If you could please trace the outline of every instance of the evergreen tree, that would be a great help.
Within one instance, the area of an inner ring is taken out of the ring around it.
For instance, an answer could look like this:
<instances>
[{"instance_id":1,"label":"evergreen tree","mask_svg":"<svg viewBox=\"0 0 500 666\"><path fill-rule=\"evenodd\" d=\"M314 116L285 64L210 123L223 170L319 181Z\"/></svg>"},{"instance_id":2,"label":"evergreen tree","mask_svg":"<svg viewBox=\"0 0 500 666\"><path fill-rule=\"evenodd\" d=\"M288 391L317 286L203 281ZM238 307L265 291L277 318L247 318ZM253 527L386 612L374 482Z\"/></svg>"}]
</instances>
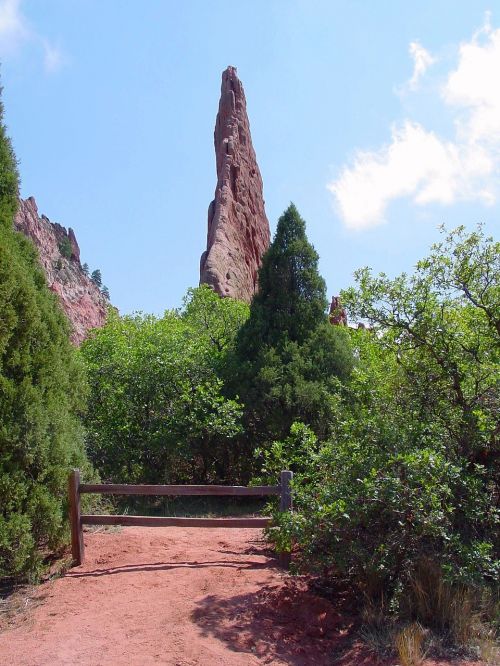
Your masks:
<instances>
[{"instance_id":1,"label":"evergreen tree","mask_svg":"<svg viewBox=\"0 0 500 666\"><path fill-rule=\"evenodd\" d=\"M110 295L109 290L107 286L103 286L101 289L101 292L106 299L108 300L110 299Z\"/></svg>"},{"instance_id":2,"label":"evergreen tree","mask_svg":"<svg viewBox=\"0 0 500 666\"><path fill-rule=\"evenodd\" d=\"M247 351L256 350L265 345L275 347L286 340L302 344L319 324L325 321L327 304L325 283L318 271L318 255L306 236L305 224L293 202L279 219L274 239L264 256L259 274L259 289L252 302L250 316L241 336L242 344Z\"/></svg>"},{"instance_id":3,"label":"evergreen tree","mask_svg":"<svg viewBox=\"0 0 500 666\"><path fill-rule=\"evenodd\" d=\"M102 283L102 277L100 269L96 269L92 272L91 276L91 280L97 285L95 286L101 287Z\"/></svg>"},{"instance_id":4,"label":"evergreen tree","mask_svg":"<svg viewBox=\"0 0 500 666\"><path fill-rule=\"evenodd\" d=\"M88 263L84 263L82 267L83 274L84 273L87 277L89 274L89 267Z\"/></svg>"},{"instance_id":5,"label":"evergreen tree","mask_svg":"<svg viewBox=\"0 0 500 666\"><path fill-rule=\"evenodd\" d=\"M240 331L234 356L229 366L227 382L233 395L241 398L245 406L245 441L240 444L249 453L257 445L267 447L273 440L287 438L292 423L297 420L309 424L320 437L327 436L334 412L340 381L348 377L354 363L347 334L344 329L329 324L326 312L327 303L325 284L318 271L318 255L306 237L305 223L292 203L279 220L274 240L264 256L259 274L259 290L251 304L249 318Z\"/></svg>"},{"instance_id":6,"label":"evergreen tree","mask_svg":"<svg viewBox=\"0 0 500 666\"><path fill-rule=\"evenodd\" d=\"M82 371L69 340L69 326L54 295L48 288L32 242L12 228L18 199L18 179L15 157L0 116L0 440L0 577L35 573L39 563L38 546L57 546L66 534L66 491L68 472L72 466L86 467L86 461L77 414L81 407L84 388Z\"/></svg>"}]
</instances>

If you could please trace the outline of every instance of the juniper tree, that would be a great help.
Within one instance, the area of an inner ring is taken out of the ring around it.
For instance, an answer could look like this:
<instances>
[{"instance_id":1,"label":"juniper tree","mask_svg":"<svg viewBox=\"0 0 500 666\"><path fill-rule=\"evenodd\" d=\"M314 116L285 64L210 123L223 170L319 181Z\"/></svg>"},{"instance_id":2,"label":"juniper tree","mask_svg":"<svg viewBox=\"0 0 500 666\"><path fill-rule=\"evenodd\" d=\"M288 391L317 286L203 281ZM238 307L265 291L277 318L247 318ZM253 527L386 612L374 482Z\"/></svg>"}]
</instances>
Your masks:
<instances>
[{"instance_id":1,"label":"juniper tree","mask_svg":"<svg viewBox=\"0 0 500 666\"><path fill-rule=\"evenodd\" d=\"M298 420L308 423L321 438L328 433L340 382L348 377L353 363L348 337L345 331L329 324L326 312L327 304L325 283L318 270L318 255L307 239L304 221L292 203L279 220L273 242L264 256L259 274L259 289L250 306L250 316L240 333L228 380L234 395L239 395L245 405L246 442L243 446L250 450L256 444L267 446L274 439L283 439L288 435L293 421Z\"/></svg>"},{"instance_id":2,"label":"juniper tree","mask_svg":"<svg viewBox=\"0 0 500 666\"><path fill-rule=\"evenodd\" d=\"M326 313L327 304L325 283L318 270L318 254L308 240L306 234L305 223L294 204L291 204L279 219L273 242L264 256L259 274L259 289L251 304L250 317L241 335L241 345L249 352L265 345L275 347L287 340L301 344L305 341L318 325L326 321Z\"/></svg>"},{"instance_id":3,"label":"juniper tree","mask_svg":"<svg viewBox=\"0 0 500 666\"><path fill-rule=\"evenodd\" d=\"M0 431L0 577L35 573L39 562L37 546L56 546L65 537L66 489L68 472L72 466L85 467L86 461L77 414L82 405L83 385L82 372L69 339L69 325L54 295L48 288L33 245L27 238L12 228L18 200L18 177L14 153L2 121L2 109L0 105Z\"/></svg>"}]
</instances>

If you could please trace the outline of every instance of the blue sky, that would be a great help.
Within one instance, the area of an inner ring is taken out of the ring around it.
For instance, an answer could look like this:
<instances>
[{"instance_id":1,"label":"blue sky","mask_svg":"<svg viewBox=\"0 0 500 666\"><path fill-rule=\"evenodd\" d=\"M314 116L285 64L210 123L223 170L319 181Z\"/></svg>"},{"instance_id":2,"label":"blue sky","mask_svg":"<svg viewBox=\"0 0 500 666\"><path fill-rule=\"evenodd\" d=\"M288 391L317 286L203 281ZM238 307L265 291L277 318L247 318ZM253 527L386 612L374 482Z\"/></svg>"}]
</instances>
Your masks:
<instances>
[{"instance_id":1,"label":"blue sky","mask_svg":"<svg viewBox=\"0 0 500 666\"><path fill-rule=\"evenodd\" d=\"M180 305L186 289L199 281L199 258L205 246L207 211L216 183L213 136L222 69L234 64L245 88L253 140L263 178L267 212L273 231L279 216L292 200L307 222L308 235L320 255L320 268L331 296L351 284L354 269L367 265L392 275L409 270L439 236L438 226L474 225L482 220L490 233L498 233L500 182L500 2L448 0L388 1L254 0L250 1L194 0L0 0L0 52L6 121L20 164L23 196L35 195L41 213L76 231L84 261L101 270L113 302L123 313L139 310L158 313Z\"/></svg>"}]
</instances>

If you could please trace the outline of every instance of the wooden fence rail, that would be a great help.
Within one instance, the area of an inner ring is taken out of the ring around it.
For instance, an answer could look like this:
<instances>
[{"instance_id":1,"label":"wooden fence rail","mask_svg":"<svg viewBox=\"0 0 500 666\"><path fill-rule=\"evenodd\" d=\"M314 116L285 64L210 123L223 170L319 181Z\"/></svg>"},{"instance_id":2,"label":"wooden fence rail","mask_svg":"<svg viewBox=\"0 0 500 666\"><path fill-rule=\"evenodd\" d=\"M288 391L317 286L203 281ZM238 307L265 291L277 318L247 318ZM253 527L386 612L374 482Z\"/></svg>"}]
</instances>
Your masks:
<instances>
[{"instance_id":1,"label":"wooden fence rail","mask_svg":"<svg viewBox=\"0 0 500 666\"><path fill-rule=\"evenodd\" d=\"M77 565L83 564L84 557L83 525L113 525L158 527L177 526L194 527L255 528L269 526L272 521L269 517L251 518L201 518L104 515L91 515L81 514L80 495L87 493L156 496L186 496L190 495L227 496L261 496L276 495L280 496L280 511L292 511L291 481L294 474L290 471L281 471L280 486L257 486L253 487L241 486L205 485L137 485L115 484L81 484L79 469L71 472L69 479L69 493L72 551L73 562ZM286 568L290 565L290 553L279 553L280 564Z\"/></svg>"}]
</instances>

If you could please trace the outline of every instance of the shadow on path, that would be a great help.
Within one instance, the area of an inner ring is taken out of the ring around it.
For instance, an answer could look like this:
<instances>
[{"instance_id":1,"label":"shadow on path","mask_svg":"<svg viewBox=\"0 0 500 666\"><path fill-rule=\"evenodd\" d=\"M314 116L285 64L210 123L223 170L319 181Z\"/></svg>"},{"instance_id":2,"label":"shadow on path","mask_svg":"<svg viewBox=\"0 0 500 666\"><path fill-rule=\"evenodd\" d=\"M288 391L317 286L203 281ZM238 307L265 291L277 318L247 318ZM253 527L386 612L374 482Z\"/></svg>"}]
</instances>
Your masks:
<instances>
[{"instance_id":1,"label":"shadow on path","mask_svg":"<svg viewBox=\"0 0 500 666\"><path fill-rule=\"evenodd\" d=\"M267 585L257 592L237 595L228 598L216 595L209 595L197 602L197 607L191 614L192 621L198 625L203 636L213 636L222 641L233 651L251 654L260 658L264 664L276 659L292 666L330 666L334 663L362 666L376 664L372 657L355 650L356 655L347 662L341 660L347 648L352 645L354 625L352 618L339 613L330 602L305 590L292 585L278 585Z\"/></svg>"},{"instance_id":2,"label":"shadow on path","mask_svg":"<svg viewBox=\"0 0 500 666\"><path fill-rule=\"evenodd\" d=\"M271 568L278 565L273 562L257 562L249 560L220 560L222 561L184 562L167 562L136 564L118 566L92 570L87 572L71 572L66 573L65 578L73 578L96 577L128 573L165 571L173 569L186 568L205 568L216 567L242 569L245 570Z\"/></svg>"}]
</instances>

